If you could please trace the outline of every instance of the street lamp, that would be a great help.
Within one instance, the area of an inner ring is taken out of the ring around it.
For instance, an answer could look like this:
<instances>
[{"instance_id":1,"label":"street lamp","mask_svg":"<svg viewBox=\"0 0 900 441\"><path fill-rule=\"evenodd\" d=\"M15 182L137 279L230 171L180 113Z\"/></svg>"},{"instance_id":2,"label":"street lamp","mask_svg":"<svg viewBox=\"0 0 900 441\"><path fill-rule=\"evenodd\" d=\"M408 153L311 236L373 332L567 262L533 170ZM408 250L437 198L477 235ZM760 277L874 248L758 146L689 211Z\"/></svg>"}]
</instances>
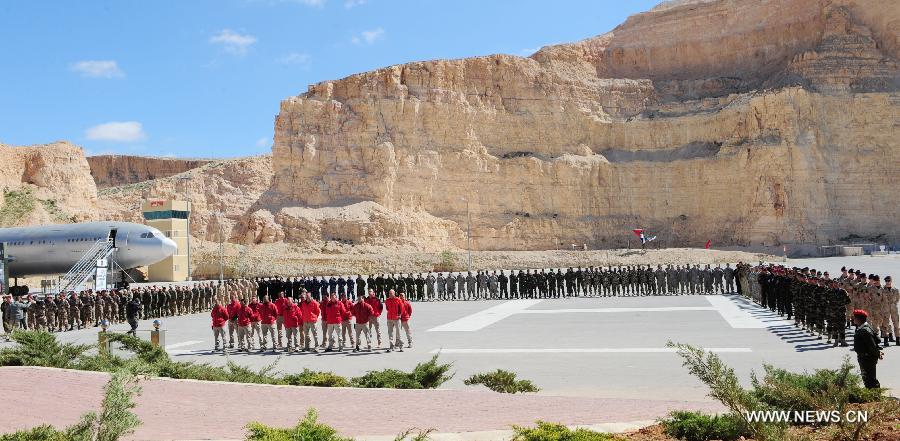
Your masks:
<instances>
[{"instance_id":1,"label":"street lamp","mask_svg":"<svg viewBox=\"0 0 900 441\"><path fill-rule=\"evenodd\" d=\"M192 212L192 204L189 185L187 185L191 178L190 176L182 176L178 178L180 179L184 185L186 198L188 205L188 212L186 221L187 225L186 239L187 247L187 280L192 281L191 260L191 246L190 241L191 237L190 228L190 220Z\"/></svg>"},{"instance_id":2,"label":"street lamp","mask_svg":"<svg viewBox=\"0 0 900 441\"><path fill-rule=\"evenodd\" d=\"M467 224L467 271L471 271L472 258L471 253L471 220L469 206L469 201L468 197L464 196L461 198L466 202Z\"/></svg>"}]
</instances>

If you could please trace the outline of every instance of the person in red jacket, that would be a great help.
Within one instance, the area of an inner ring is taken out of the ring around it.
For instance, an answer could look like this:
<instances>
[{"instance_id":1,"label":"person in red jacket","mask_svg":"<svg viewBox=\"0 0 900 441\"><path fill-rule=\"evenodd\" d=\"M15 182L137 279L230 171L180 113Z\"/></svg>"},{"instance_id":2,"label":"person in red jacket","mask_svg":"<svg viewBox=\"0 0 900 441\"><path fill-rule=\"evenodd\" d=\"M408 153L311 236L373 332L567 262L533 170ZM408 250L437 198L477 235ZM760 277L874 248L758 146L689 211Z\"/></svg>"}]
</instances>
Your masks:
<instances>
[{"instance_id":1,"label":"person in red jacket","mask_svg":"<svg viewBox=\"0 0 900 441\"><path fill-rule=\"evenodd\" d=\"M365 299L365 303L369 305L373 309L373 313L369 319L368 330L369 335L371 335L373 328L377 339L377 347L381 348L381 338L379 320L378 320L383 310L383 305L373 289L369 289L368 295Z\"/></svg>"},{"instance_id":2,"label":"person in red jacket","mask_svg":"<svg viewBox=\"0 0 900 441\"><path fill-rule=\"evenodd\" d=\"M261 325L261 350L265 350L268 344L268 337L271 336L272 340L272 347L273 351L276 349L275 324L278 313L277 309L274 303L270 301L268 296L264 294L263 300L259 305L259 313Z\"/></svg>"},{"instance_id":3,"label":"person in red jacket","mask_svg":"<svg viewBox=\"0 0 900 441\"><path fill-rule=\"evenodd\" d=\"M359 296L355 304L352 305L352 314L355 318L356 322L354 326L356 335L356 344L353 352L357 352L360 350L361 338L361 333L365 336L367 347L367 351L371 351L371 340L369 330L369 326L370 320L374 314L373 308L365 300L363 296Z\"/></svg>"},{"instance_id":4,"label":"person in red jacket","mask_svg":"<svg viewBox=\"0 0 900 441\"><path fill-rule=\"evenodd\" d=\"M388 293L388 298L385 300L384 304L387 315L387 325L389 345L387 352L391 352L395 348L402 353L403 347L400 335L400 329L399 322L403 301L397 296L392 288Z\"/></svg>"},{"instance_id":5,"label":"person in red jacket","mask_svg":"<svg viewBox=\"0 0 900 441\"><path fill-rule=\"evenodd\" d=\"M348 347L355 345L353 336L352 323L352 314L351 310L353 305L353 302L349 300L346 294L341 294L341 300L344 310L342 318L341 335L343 341L349 341Z\"/></svg>"},{"instance_id":6,"label":"person in red jacket","mask_svg":"<svg viewBox=\"0 0 900 441\"><path fill-rule=\"evenodd\" d=\"M221 300L217 298L214 306L211 312L212 324L212 328L215 343L214 350L217 351L220 349L220 339L222 344L221 348L224 352L225 340L225 326L228 321L228 314L226 309L222 304Z\"/></svg>"},{"instance_id":7,"label":"person in red jacket","mask_svg":"<svg viewBox=\"0 0 900 441\"><path fill-rule=\"evenodd\" d=\"M294 352L299 346L299 333L298 329L301 323L301 318L299 309L293 302L291 298L287 298L283 303L284 305L281 311L285 330L287 343L286 352Z\"/></svg>"},{"instance_id":8,"label":"person in red jacket","mask_svg":"<svg viewBox=\"0 0 900 441\"><path fill-rule=\"evenodd\" d=\"M230 350L234 348L234 337L238 327L237 322L239 312L242 306L236 296L231 296L231 302L226 307L229 319L228 323L229 345Z\"/></svg>"},{"instance_id":9,"label":"person in red jacket","mask_svg":"<svg viewBox=\"0 0 900 441\"><path fill-rule=\"evenodd\" d=\"M326 331L327 345L325 352L331 352L335 346L341 351L343 350L343 342L340 338L340 330L344 311L343 304L337 298L336 294L331 293L323 307L323 311L327 325ZM336 346L335 343L335 335L338 339Z\"/></svg>"},{"instance_id":10,"label":"person in red jacket","mask_svg":"<svg viewBox=\"0 0 900 441\"><path fill-rule=\"evenodd\" d=\"M260 304L254 292L250 298L249 306L253 313L250 319L249 339L251 342L258 341L260 346L260 351L263 351L261 330L260 323L261 318L260 315Z\"/></svg>"},{"instance_id":11,"label":"person in red jacket","mask_svg":"<svg viewBox=\"0 0 900 441\"><path fill-rule=\"evenodd\" d=\"M250 337L251 333L250 328L251 322L254 312L246 302L244 299L241 299L239 308L237 314L237 320L238 350L244 350L248 352L252 347L252 341Z\"/></svg>"},{"instance_id":12,"label":"person in red jacket","mask_svg":"<svg viewBox=\"0 0 900 441\"><path fill-rule=\"evenodd\" d=\"M409 320L411 316L412 312L411 304L405 297L401 292L399 297L403 302L403 304L400 315L400 320L401 326L405 332L407 339L407 347L411 348L412 341L410 328L409 325ZM401 345L402 348L402 342Z\"/></svg>"},{"instance_id":13,"label":"person in red jacket","mask_svg":"<svg viewBox=\"0 0 900 441\"><path fill-rule=\"evenodd\" d=\"M283 348L283 315L282 317L284 307L286 302L284 293L285 292L281 291L277 294L277 298L274 303L277 309L276 323L278 340L277 344L279 348ZM274 345L274 338L273 343Z\"/></svg>"},{"instance_id":14,"label":"person in red jacket","mask_svg":"<svg viewBox=\"0 0 900 441\"><path fill-rule=\"evenodd\" d=\"M303 300L300 305L302 315L304 346L305 351L317 352L317 348L319 344L316 323L318 320L320 312L320 307L318 302L314 300L309 292L303 292ZM310 345L311 336L314 343L312 347ZM323 334L323 342L325 337Z\"/></svg>"}]
</instances>

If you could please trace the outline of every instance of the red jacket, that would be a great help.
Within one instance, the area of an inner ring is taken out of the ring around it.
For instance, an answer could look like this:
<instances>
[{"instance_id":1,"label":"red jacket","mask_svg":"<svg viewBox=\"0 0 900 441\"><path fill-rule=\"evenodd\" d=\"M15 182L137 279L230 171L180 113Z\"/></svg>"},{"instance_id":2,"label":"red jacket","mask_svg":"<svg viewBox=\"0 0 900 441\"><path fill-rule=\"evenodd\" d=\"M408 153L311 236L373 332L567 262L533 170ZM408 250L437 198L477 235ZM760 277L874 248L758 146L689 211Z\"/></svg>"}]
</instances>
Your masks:
<instances>
[{"instance_id":1,"label":"red jacket","mask_svg":"<svg viewBox=\"0 0 900 441\"><path fill-rule=\"evenodd\" d=\"M233 319L238 318L239 311L242 307L239 301L235 300L226 306L227 313L229 319Z\"/></svg>"},{"instance_id":2,"label":"red jacket","mask_svg":"<svg viewBox=\"0 0 900 441\"><path fill-rule=\"evenodd\" d=\"M228 319L228 315L227 311L225 307L219 305L215 305L211 311L212 323L212 328L223 327Z\"/></svg>"},{"instance_id":3,"label":"red jacket","mask_svg":"<svg viewBox=\"0 0 900 441\"><path fill-rule=\"evenodd\" d=\"M375 317L379 317L383 310L383 306L381 302L377 296L367 296L364 298L364 302L372 307Z\"/></svg>"},{"instance_id":4,"label":"red jacket","mask_svg":"<svg viewBox=\"0 0 900 441\"><path fill-rule=\"evenodd\" d=\"M388 320L399 320L400 318L401 311L403 308L403 301L398 297L389 297L384 302Z\"/></svg>"},{"instance_id":5,"label":"red jacket","mask_svg":"<svg viewBox=\"0 0 900 441\"><path fill-rule=\"evenodd\" d=\"M400 316L400 320L403 321L407 321L410 319L412 312L411 302L404 300L402 310Z\"/></svg>"},{"instance_id":6,"label":"red jacket","mask_svg":"<svg viewBox=\"0 0 900 441\"><path fill-rule=\"evenodd\" d=\"M259 322L261 318L260 314L261 304L258 302L252 302L254 303L249 303L249 306L253 313L249 320L252 322Z\"/></svg>"},{"instance_id":7,"label":"red jacket","mask_svg":"<svg viewBox=\"0 0 900 441\"><path fill-rule=\"evenodd\" d=\"M324 314L327 324L338 324L342 323L342 318L344 314L344 308L343 304L339 301L332 301L328 300L324 305Z\"/></svg>"},{"instance_id":8,"label":"red jacket","mask_svg":"<svg viewBox=\"0 0 900 441\"><path fill-rule=\"evenodd\" d=\"M348 299L340 300L344 308L344 312L342 316L342 320L348 322L352 319L352 313L351 311L353 306L353 302Z\"/></svg>"},{"instance_id":9,"label":"red jacket","mask_svg":"<svg viewBox=\"0 0 900 441\"><path fill-rule=\"evenodd\" d=\"M258 313L259 313L262 324L270 325L275 323L278 313L277 308L274 303L270 302L266 303L260 303Z\"/></svg>"},{"instance_id":10,"label":"red jacket","mask_svg":"<svg viewBox=\"0 0 900 441\"><path fill-rule=\"evenodd\" d=\"M287 328L297 328L301 322L300 308L297 305L292 303L293 304L287 305L286 303L282 311L282 316L284 319L284 326Z\"/></svg>"},{"instance_id":11,"label":"red jacket","mask_svg":"<svg viewBox=\"0 0 900 441\"><path fill-rule=\"evenodd\" d=\"M358 302L352 305L352 314L356 319L356 324L364 324L368 322L370 318L374 316L374 311L370 305L364 302Z\"/></svg>"},{"instance_id":12,"label":"red jacket","mask_svg":"<svg viewBox=\"0 0 900 441\"><path fill-rule=\"evenodd\" d=\"M273 303L275 304L277 311L277 315L282 317L284 309L287 303L287 298L285 297L286 298L282 298L276 299Z\"/></svg>"},{"instance_id":13,"label":"red jacket","mask_svg":"<svg viewBox=\"0 0 900 441\"><path fill-rule=\"evenodd\" d=\"M320 314L320 308L319 303L311 298L309 302L303 301L299 303L302 315L302 321L305 323L316 323Z\"/></svg>"},{"instance_id":14,"label":"red jacket","mask_svg":"<svg viewBox=\"0 0 900 441\"><path fill-rule=\"evenodd\" d=\"M253 316L254 312L249 305L244 305L246 306L241 307L237 314L238 319L237 322L238 326L249 326Z\"/></svg>"}]
</instances>

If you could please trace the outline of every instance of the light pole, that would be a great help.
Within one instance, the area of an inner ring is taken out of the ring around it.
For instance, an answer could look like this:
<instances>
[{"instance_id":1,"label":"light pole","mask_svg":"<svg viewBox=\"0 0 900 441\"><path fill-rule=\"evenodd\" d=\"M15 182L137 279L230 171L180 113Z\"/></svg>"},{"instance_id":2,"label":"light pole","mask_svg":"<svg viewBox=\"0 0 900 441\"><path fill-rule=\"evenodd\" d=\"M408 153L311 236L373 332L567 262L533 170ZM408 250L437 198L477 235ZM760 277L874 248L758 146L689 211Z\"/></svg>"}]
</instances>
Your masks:
<instances>
[{"instance_id":1,"label":"light pole","mask_svg":"<svg viewBox=\"0 0 900 441\"><path fill-rule=\"evenodd\" d=\"M192 281L191 260L191 245L190 241L191 237L190 226L190 220L192 212L192 204L189 185L187 185L190 180L190 176L183 176L178 179L182 181L185 188L185 193L188 205L188 210L186 222L187 224L186 238L187 250L187 280Z\"/></svg>"},{"instance_id":2,"label":"light pole","mask_svg":"<svg viewBox=\"0 0 900 441\"><path fill-rule=\"evenodd\" d=\"M471 220L469 206L469 198L464 196L462 199L466 202L467 224L467 271L471 271L472 258L471 253Z\"/></svg>"}]
</instances>

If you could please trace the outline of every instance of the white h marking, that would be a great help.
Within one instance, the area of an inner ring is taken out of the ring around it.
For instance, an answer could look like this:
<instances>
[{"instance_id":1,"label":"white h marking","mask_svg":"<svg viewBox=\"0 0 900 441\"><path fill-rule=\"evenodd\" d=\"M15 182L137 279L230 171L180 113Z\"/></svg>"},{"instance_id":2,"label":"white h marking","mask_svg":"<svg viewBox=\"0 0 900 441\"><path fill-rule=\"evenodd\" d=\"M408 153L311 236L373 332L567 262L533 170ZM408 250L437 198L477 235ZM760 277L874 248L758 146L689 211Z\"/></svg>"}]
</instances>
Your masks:
<instances>
[{"instance_id":1,"label":"white h marking","mask_svg":"<svg viewBox=\"0 0 900 441\"><path fill-rule=\"evenodd\" d=\"M514 300L503 303L434 328L427 330L427 332L470 332L479 330L510 316L522 312L527 308L540 303L542 299L527 299L525 300Z\"/></svg>"}]
</instances>

